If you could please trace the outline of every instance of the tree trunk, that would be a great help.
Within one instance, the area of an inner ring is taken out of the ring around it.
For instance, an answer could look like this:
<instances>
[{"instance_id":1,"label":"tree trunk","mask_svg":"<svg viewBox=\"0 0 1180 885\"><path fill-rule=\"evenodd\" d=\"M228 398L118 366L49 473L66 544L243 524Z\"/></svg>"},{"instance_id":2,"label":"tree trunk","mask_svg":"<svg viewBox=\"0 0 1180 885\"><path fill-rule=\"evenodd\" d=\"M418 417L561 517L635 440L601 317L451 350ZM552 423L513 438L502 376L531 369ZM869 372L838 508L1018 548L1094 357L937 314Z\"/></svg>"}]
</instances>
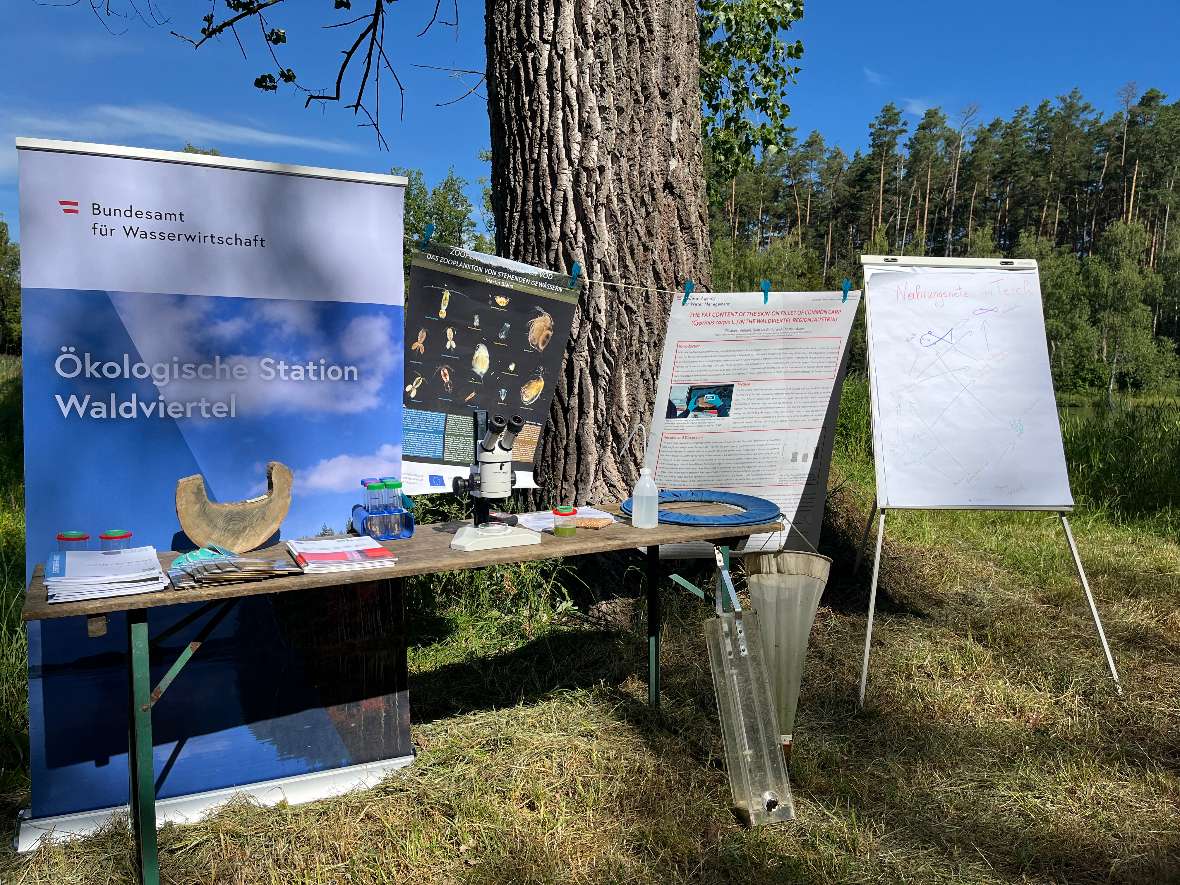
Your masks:
<instances>
[{"instance_id":1,"label":"tree trunk","mask_svg":"<svg viewBox=\"0 0 1180 885\"><path fill-rule=\"evenodd\" d=\"M763 247L764 222L763 224L764 214L763 187L760 178L759 189L759 201L757 217L758 232L756 250L761 250Z\"/></svg>"},{"instance_id":2,"label":"tree trunk","mask_svg":"<svg viewBox=\"0 0 1180 885\"><path fill-rule=\"evenodd\" d=\"M968 248L970 248L973 231L973 224L974 208L978 186L978 182L974 182L970 203L967 231L967 240Z\"/></svg>"},{"instance_id":3,"label":"tree trunk","mask_svg":"<svg viewBox=\"0 0 1180 885\"><path fill-rule=\"evenodd\" d=\"M830 217L826 241L823 275L823 285L826 285L830 264L832 241L833 222Z\"/></svg>"},{"instance_id":4,"label":"tree trunk","mask_svg":"<svg viewBox=\"0 0 1180 885\"><path fill-rule=\"evenodd\" d=\"M1043 236L1043 230L1045 226L1045 221L1047 214L1047 209L1055 171L1051 170L1049 175L1048 184L1045 194L1042 211L1038 225L1036 236L1038 240Z\"/></svg>"},{"instance_id":5,"label":"tree trunk","mask_svg":"<svg viewBox=\"0 0 1180 885\"><path fill-rule=\"evenodd\" d=\"M1162 255L1166 255L1168 251L1168 229L1172 196L1174 187L1174 178L1170 178L1168 184L1168 192L1167 201L1165 205L1165 211L1160 249Z\"/></svg>"},{"instance_id":6,"label":"tree trunk","mask_svg":"<svg viewBox=\"0 0 1180 885\"><path fill-rule=\"evenodd\" d=\"M928 224L930 201L930 195L932 171L932 163L928 163L922 226L922 249L919 254L926 255L926 245L928 241Z\"/></svg>"},{"instance_id":7,"label":"tree trunk","mask_svg":"<svg viewBox=\"0 0 1180 885\"><path fill-rule=\"evenodd\" d=\"M1091 240L1096 237L1097 225L1097 217L1103 191L1105 174L1108 166L1109 156L1109 148L1104 154L1102 169L1098 180L1097 197L1091 197L1092 203L1092 211L1090 223ZM1092 255L1092 243L1087 241L1087 255Z\"/></svg>"},{"instance_id":8,"label":"tree trunk","mask_svg":"<svg viewBox=\"0 0 1180 885\"><path fill-rule=\"evenodd\" d=\"M874 230L874 235L877 228L881 228L883 217L884 182L885 176L885 156L883 151L880 166L879 191L878 199L876 227Z\"/></svg>"},{"instance_id":9,"label":"tree trunk","mask_svg":"<svg viewBox=\"0 0 1180 885\"><path fill-rule=\"evenodd\" d=\"M543 498L552 501L607 501L625 496L636 478L642 445L638 439L623 449L634 425L650 420L671 295L647 290L606 287L603 282L675 291L689 278L703 289L709 286L710 251L702 158L697 15L694 3L682 0L487 0L485 21L492 166L492 202L499 255L563 271L579 260L590 283L584 288L536 467Z\"/></svg>"},{"instance_id":10,"label":"tree trunk","mask_svg":"<svg viewBox=\"0 0 1180 885\"><path fill-rule=\"evenodd\" d=\"M796 184L792 183L791 187L796 209L797 227L797 241L802 244L803 228L803 219L802 208L798 193Z\"/></svg>"},{"instance_id":11,"label":"tree trunk","mask_svg":"<svg viewBox=\"0 0 1180 885\"><path fill-rule=\"evenodd\" d=\"M953 172L950 203L948 213L947 241L945 253L946 257L950 257L952 252L955 220L954 216L957 199L957 189L961 156L964 144L964 130L960 130L960 134Z\"/></svg>"},{"instance_id":12,"label":"tree trunk","mask_svg":"<svg viewBox=\"0 0 1180 885\"><path fill-rule=\"evenodd\" d=\"M1138 173L1139 165L1139 160L1136 159L1130 191L1130 195L1127 209L1126 222L1131 223L1134 219L1134 207Z\"/></svg>"},{"instance_id":13,"label":"tree trunk","mask_svg":"<svg viewBox=\"0 0 1180 885\"><path fill-rule=\"evenodd\" d=\"M911 186L911 191L907 203L904 223L902 228L901 237L898 248L898 254L904 255L906 247L906 240L908 233L908 227L910 215L916 188L916 183Z\"/></svg>"}]
</instances>

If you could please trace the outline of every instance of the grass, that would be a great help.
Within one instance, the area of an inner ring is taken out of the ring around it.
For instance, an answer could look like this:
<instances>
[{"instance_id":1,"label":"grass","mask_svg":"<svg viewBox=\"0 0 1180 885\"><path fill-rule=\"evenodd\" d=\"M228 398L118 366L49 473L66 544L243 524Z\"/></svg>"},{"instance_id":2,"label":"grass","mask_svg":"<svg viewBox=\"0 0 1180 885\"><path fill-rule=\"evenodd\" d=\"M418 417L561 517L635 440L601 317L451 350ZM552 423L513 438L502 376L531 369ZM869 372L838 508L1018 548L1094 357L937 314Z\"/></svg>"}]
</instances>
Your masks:
<instances>
[{"instance_id":1,"label":"grass","mask_svg":"<svg viewBox=\"0 0 1180 885\"><path fill-rule=\"evenodd\" d=\"M0 356L0 734L0 811L13 808L27 793L27 648L24 629L20 619L25 568L24 553L23 428L20 391L21 381L19 358Z\"/></svg>"},{"instance_id":2,"label":"grass","mask_svg":"<svg viewBox=\"0 0 1180 885\"><path fill-rule=\"evenodd\" d=\"M823 547L837 563L811 639L791 772L799 821L791 825L745 830L732 817L701 627L708 612L692 598L666 589L664 708L656 715L645 707L643 614L637 581L618 564L548 562L414 584L410 589L415 765L373 789L303 806L268 808L236 802L198 825L163 828L160 838L165 881L175 883L660 882L1166 883L1180 879L1180 547L1169 530L1168 503L1150 512L1116 503L1084 507L1073 522L1128 694L1120 700L1112 692L1092 623L1072 573L1058 522L1037 514L915 512L890 515L867 708L854 705L866 604L866 574L852 579L850 564L870 500L872 475L865 385L854 380L846 386ZM24 858L0 853L0 880L21 883L131 882L130 839L122 823L87 839L47 846ZM6 704L23 692L23 675L5 664L5 747L20 744L24 723ZM19 660L25 651L10 618L17 585L9 582L2 661ZM3 550L19 549L20 516L5 512ZM0 473L7 481L1 501L19 503L18 474ZM10 776L6 789L22 790L20 776ZM23 758L4 749L6 766Z\"/></svg>"}]
</instances>

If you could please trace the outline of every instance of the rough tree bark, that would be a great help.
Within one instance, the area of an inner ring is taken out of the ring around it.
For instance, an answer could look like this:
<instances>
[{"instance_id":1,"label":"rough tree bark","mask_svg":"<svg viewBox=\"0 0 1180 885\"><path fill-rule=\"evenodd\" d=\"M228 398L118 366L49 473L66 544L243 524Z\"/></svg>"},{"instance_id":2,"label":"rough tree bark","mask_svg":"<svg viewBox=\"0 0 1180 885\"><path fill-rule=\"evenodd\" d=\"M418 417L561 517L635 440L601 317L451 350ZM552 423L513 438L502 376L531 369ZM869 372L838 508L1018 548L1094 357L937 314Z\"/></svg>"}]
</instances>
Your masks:
<instances>
[{"instance_id":1,"label":"rough tree bark","mask_svg":"<svg viewBox=\"0 0 1180 885\"><path fill-rule=\"evenodd\" d=\"M602 282L677 291L688 278L704 289L709 283L710 251L703 172L696 8L692 0L486 0L487 77L492 156L492 199L499 255L565 271L579 260L592 283L584 288L550 418L541 443L537 472L544 496L554 501L606 501L626 495L637 476L642 443L624 444L636 424L650 419L671 294L603 286Z\"/></svg>"}]
</instances>

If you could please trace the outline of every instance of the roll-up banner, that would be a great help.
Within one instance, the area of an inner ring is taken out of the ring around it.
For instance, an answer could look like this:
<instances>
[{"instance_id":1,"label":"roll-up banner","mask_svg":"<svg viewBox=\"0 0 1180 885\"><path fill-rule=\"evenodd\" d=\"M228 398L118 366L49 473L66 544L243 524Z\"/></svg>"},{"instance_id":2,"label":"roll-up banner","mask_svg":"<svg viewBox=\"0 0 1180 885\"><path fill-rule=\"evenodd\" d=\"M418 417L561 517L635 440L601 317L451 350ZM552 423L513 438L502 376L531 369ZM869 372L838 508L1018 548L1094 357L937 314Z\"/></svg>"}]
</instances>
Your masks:
<instances>
[{"instance_id":1,"label":"roll-up banner","mask_svg":"<svg viewBox=\"0 0 1180 885\"><path fill-rule=\"evenodd\" d=\"M134 542L163 550L191 548L174 512L177 479L201 473L212 499L245 500L266 492L266 463L279 460L295 473L292 503L278 536L285 539L345 529L363 477L399 474L401 461L403 363L403 178L88 144L19 140L24 350L25 483L28 570L54 550L58 531L132 530ZM241 600L154 709L158 795L173 797L401 757L410 753L403 668L389 635L398 601L324 591ZM106 637L90 638L78 618L29 626L32 818L123 806L128 801L125 634L122 618L112 617ZM191 629L167 632L196 609L180 604L150 611L154 663L166 669L190 638Z\"/></svg>"}]
</instances>

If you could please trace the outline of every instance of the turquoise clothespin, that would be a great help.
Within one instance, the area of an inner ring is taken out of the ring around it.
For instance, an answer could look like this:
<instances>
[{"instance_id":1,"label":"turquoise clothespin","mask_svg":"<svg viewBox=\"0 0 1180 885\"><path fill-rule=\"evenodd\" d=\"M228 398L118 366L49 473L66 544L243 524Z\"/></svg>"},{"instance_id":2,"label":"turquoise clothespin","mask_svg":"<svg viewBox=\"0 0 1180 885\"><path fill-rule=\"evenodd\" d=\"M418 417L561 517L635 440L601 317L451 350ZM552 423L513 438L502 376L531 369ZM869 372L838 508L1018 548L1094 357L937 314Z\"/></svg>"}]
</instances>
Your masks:
<instances>
[{"instance_id":1,"label":"turquoise clothespin","mask_svg":"<svg viewBox=\"0 0 1180 885\"><path fill-rule=\"evenodd\" d=\"M850 279L845 278L842 282L842 289L843 293L842 302L843 303L847 302L849 293L851 287L851 283Z\"/></svg>"},{"instance_id":2,"label":"turquoise clothespin","mask_svg":"<svg viewBox=\"0 0 1180 885\"><path fill-rule=\"evenodd\" d=\"M682 305L687 305L690 296L694 289L694 284L691 280L687 280L684 285L684 294L682 302Z\"/></svg>"},{"instance_id":3,"label":"turquoise clothespin","mask_svg":"<svg viewBox=\"0 0 1180 885\"><path fill-rule=\"evenodd\" d=\"M764 298L764 304L768 304L769 295L771 286L771 281L765 279L761 281L761 287Z\"/></svg>"},{"instance_id":4,"label":"turquoise clothespin","mask_svg":"<svg viewBox=\"0 0 1180 885\"><path fill-rule=\"evenodd\" d=\"M569 286L568 288L573 289L576 287L577 281L583 268L579 262L575 261L572 265Z\"/></svg>"},{"instance_id":5,"label":"turquoise clothespin","mask_svg":"<svg viewBox=\"0 0 1180 885\"><path fill-rule=\"evenodd\" d=\"M424 236L420 244L421 248L425 248L429 246L430 242L435 231L435 225L432 223L428 223L425 229Z\"/></svg>"}]
</instances>

